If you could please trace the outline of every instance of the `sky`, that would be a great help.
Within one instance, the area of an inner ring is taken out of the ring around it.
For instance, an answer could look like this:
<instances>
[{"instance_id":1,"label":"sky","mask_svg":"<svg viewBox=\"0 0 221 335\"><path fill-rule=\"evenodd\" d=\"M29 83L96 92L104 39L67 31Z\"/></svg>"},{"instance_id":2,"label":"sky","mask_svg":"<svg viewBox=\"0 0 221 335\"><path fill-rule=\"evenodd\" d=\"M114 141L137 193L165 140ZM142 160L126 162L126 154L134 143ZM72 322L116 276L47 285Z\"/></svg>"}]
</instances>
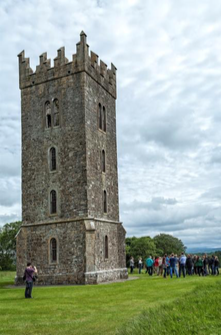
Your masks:
<instances>
[{"instance_id":1,"label":"sky","mask_svg":"<svg viewBox=\"0 0 221 335\"><path fill-rule=\"evenodd\" d=\"M66 56L69 60L76 51L76 44L79 40L79 34L83 29L86 33L89 46L109 67L112 61L117 68L117 129L120 217L129 236L154 236L160 233L170 234L181 239L187 247L221 247L221 131L221 1L212 0L82 0L0 0L0 191L0 225L21 219L21 145L20 98L17 54L24 49L33 70L39 63L39 55L46 51L49 58L54 59L60 46L65 46Z\"/></svg>"}]
</instances>

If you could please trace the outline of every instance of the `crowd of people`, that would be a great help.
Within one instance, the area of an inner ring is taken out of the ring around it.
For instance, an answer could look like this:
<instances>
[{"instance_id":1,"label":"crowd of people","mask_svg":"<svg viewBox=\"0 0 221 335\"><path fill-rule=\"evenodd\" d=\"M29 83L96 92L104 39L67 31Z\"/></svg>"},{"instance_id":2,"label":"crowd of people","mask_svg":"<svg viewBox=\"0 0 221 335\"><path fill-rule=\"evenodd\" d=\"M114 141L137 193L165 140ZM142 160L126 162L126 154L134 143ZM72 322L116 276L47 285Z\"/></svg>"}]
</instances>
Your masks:
<instances>
[{"instance_id":1,"label":"crowd of people","mask_svg":"<svg viewBox=\"0 0 221 335\"><path fill-rule=\"evenodd\" d=\"M185 277L187 273L189 276L193 275L206 276L210 274L213 275L219 275L219 261L218 257L213 255L209 258L205 253L202 257L195 255L187 255L187 256L183 253L179 256L173 253L170 255L165 254L163 257L157 257L153 258L150 256L143 262L142 258L139 258L138 263L139 274L141 274L143 270L151 276L155 273L156 275L160 275L166 278L169 276L172 278L174 274L178 278L182 276ZM130 259L130 273L133 273L135 265L134 259L132 256Z\"/></svg>"}]
</instances>

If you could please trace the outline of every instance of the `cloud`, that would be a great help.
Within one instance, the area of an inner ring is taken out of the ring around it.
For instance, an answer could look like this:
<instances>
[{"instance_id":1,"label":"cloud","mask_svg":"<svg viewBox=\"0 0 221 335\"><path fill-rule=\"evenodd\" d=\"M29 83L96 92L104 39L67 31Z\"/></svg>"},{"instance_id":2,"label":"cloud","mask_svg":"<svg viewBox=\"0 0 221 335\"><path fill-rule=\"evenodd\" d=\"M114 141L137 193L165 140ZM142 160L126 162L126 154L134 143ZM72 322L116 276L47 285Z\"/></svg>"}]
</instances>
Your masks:
<instances>
[{"instance_id":1,"label":"cloud","mask_svg":"<svg viewBox=\"0 0 221 335\"><path fill-rule=\"evenodd\" d=\"M16 55L24 48L34 70L39 61L38 56L46 50L53 63L58 48L65 45L67 57L71 60L81 29L87 33L89 46L109 65L112 61L117 67L118 98L117 103L117 120L120 208L121 217L129 235L154 234L161 232L169 232L184 240L187 245L202 244L206 246L215 246L220 238L220 196L221 182L220 178L221 146L220 130L221 116L221 34L220 17L221 3L215 0L160 1L120 0L107 1L103 0L62 1L38 0L29 1L3 0L0 4L0 34L2 50L0 57L1 67L0 76L0 186L3 191L0 197L0 224L21 216L20 203L21 128L20 117L20 95L18 87L18 68Z\"/></svg>"}]
</instances>

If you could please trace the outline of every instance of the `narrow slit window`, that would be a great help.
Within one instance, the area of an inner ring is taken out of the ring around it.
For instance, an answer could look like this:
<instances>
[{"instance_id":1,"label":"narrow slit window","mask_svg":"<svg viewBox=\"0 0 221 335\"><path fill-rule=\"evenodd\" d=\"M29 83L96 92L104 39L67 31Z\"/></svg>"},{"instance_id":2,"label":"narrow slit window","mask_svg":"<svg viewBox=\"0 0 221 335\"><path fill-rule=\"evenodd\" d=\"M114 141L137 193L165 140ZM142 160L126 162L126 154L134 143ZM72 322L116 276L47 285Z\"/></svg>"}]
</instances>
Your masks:
<instances>
[{"instance_id":1,"label":"narrow slit window","mask_svg":"<svg viewBox=\"0 0 221 335\"><path fill-rule=\"evenodd\" d=\"M103 109L103 113L102 120L103 122L102 129L105 133L106 131L106 110L104 106Z\"/></svg>"},{"instance_id":2,"label":"narrow slit window","mask_svg":"<svg viewBox=\"0 0 221 335\"><path fill-rule=\"evenodd\" d=\"M106 172L106 167L105 156L105 152L106 151L102 150L102 172L106 173L104 172Z\"/></svg>"},{"instance_id":3,"label":"narrow slit window","mask_svg":"<svg viewBox=\"0 0 221 335\"><path fill-rule=\"evenodd\" d=\"M102 108L100 103L99 102L98 115L99 129L102 129Z\"/></svg>"},{"instance_id":4,"label":"narrow slit window","mask_svg":"<svg viewBox=\"0 0 221 335\"><path fill-rule=\"evenodd\" d=\"M52 190L50 194L50 214L56 214L57 212L57 200L56 191L54 190Z\"/></svg>"},{"instance_id":5,"label":"narrow slit window","mask_svg":"<svg viewBox=\"0 0 221 335\"><path fill-rule=\"evenodd\" d=\"M55 126L59 126L60 122L59 117L59 103L58 99L55 99L53 105L54 103L54 112L53 110L54 121L53 125Z\"/></svg>"},{"instance_id":6,"label":"narrow slit window","mask_svg":"<svg viewBox=\"0 0 221 335\"><path fill-rule=\"evenodd\" d=\"M52 238L50 242L51 259L51 262L56 262L57 260L57 242L55 238Z\"/></svg>"},{"instance_id":7,"label":"narrow slit window","mask_svg":"<svg viewBox=\"0 0 221 335\"><path fill-rule=\"evenodd\" d=\"M52 119L51 118L51 105L49 101L48 100L45 104L46 121L46 128L51 128L52 124L51 123Z\"/></svg>"},{"instance_id":8,"label":"narrow slit window","mask_svg":"<svg viewBox=\"0 0 221 335\"><path fill-rule=\"evenodd\" d=\"M108 237L106 234L105 239L105 259L109 258L108 257Z\"/></svg>"},{"instance_id":9,"label":"narrow slit window","mask_svg":"<svg viewBox=\"0 0 221 335\"><path fill-rule=\"evenodd\" d=\"M105 190L104 189L103 196L103 209L104 213L107 213L107 194Z\"/></svg>"},{"instance_id":10,"label":"narrow slit window","mask_svg":"<svg viewBox=\"0 0 221 335\"><path fill-rule=\"evenodd\" d=\"M56 169L56 150L53 146L50 150L50 171L55 171Z\"/></svg>"}]
</instances>

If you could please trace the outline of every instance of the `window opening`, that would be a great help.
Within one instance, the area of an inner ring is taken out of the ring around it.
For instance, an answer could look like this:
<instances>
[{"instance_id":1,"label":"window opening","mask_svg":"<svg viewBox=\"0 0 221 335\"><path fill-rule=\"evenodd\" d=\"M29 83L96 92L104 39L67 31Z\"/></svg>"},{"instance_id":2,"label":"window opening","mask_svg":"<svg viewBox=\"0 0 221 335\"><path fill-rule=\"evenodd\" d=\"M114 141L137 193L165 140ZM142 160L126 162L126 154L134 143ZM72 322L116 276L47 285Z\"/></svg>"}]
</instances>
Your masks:
<instances>
[{"instance_id":1,"label":"window opening","mask_svg":"<svg viewBox=\"0 0 221 335\"><path fill-rule=\"evenodd\" d=\"M105 257L107 260L108 256L108 237L106 234L105 239Z\"/></svg>"},{"instance_id":2,"label":"window opening","mask_svg":"<svg viewBox=\"0 0 221 335\"><path fill-rule=\"evenodd\" d=\"M50 245L51 249L51 260L52 262L56 262L57 260L57 242L55 238L52 238L50 242L51 246Z\"/></svg>"},{"instance_id":3,"label":"window opening","mask_svg":"<svg viewBox=\"0 0 221 335\"><path fill-rule=\"evenodd\" d=\"M103 120L102 129L105 133L106 131L106 111L104 106L103 109L103 115L102 122Z\"/></svg>"},{"instance_id":4,"label":"window opening","mask_svg":"<svg viewBox=\"0 0 221 335\"><path fill-rule=\"evenodd\" d=\"M104 213L107 213L107 195L106 191L104 191L103 196L103 207Z\"/></svg>"},{"instance_id":5,"label":"window opening","mask_svg":"<svg viewBox=\"0 0 221 335\"><path fill-rule=\"evenodd\" d=\"M52 190L50 194L50 212L51 214L55 214L57 211L57 202L56 191L54 190Z\"/></svg>"},{"instance_id":6,"label":"window opening","mask_svg":"<svg viewBox=\"0 0 221 335\"><path fill-rule=\"evenodd\" d=\"M56 150L53 146L50 150L50 169L51 171L55 171L56 169Z\"/></svg>"},{"instance_id":7,"label":"window opening","mask_svg":"<svg viewBox=\"0 0 221 335\"><path fill-rule=\"evenodd\" d=\"M51 106L49 101L48 100L45 104L46 120L46 126L47 128L51 128Z\"/></svg>"},{"instance_id":8,"label":"window opening","mask_svg":"<svg viewBox=\"0 0 221 335\"><path fill-rule=\"evenodd\" d=\"M100 102L99 104L99 112L98 110L99 115L98 120L99 118L99 128L102 129L102 110Z\"/></svg>"},{"instance_id":9,"label":"window opening","mask_svg":"<svg viewBox=\"0 0 221 335\"><path fill-rule=\"evenodd\" d=\"M106 168L105 163L106 165L105 158L105 152L106 151L102 150L102 172L104 172L105 174Z\"/></svg>"}]
</instances>

